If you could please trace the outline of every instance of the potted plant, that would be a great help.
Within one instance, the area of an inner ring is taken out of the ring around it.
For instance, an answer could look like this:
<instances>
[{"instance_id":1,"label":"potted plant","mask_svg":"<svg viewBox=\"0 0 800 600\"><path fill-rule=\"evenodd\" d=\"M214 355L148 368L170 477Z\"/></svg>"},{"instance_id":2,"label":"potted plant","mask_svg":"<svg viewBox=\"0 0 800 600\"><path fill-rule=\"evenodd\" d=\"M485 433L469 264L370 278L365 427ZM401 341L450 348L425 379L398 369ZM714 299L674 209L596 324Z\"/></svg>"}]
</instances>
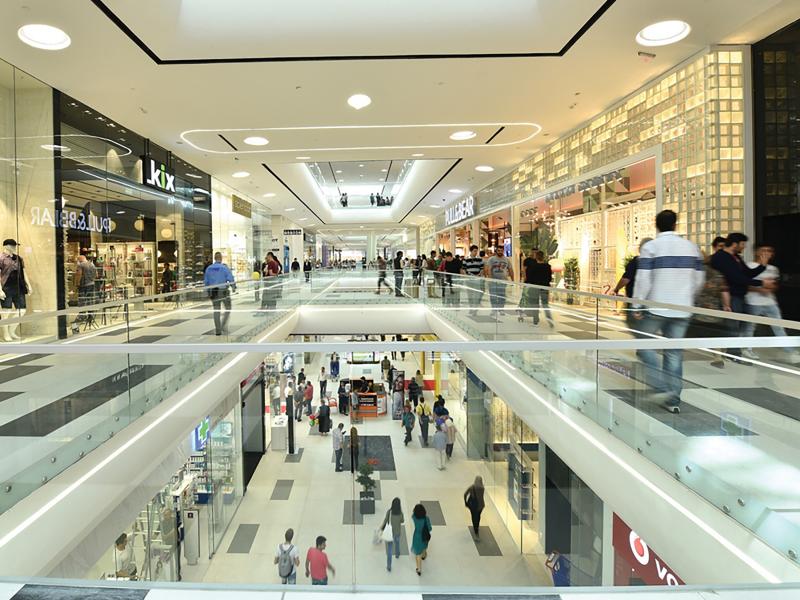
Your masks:
<instances>
[{"instance_id":1,"label":"potted plant","mask_svg":"<svg viewBox=\"0 0 800 600\"><path fill-rule=\"evenodd\" d=\"M375 498L374 489L376 484L372 476L374 469L370 464L366 463L360 466L358 470L358 475L355 480L363 487L360 493L360 512L362 515L367 514L375 514Z\"/></svg>"},{"instance_id":2,"label":"potted plant","mask_svg":"<svg viewBox=\"0 0 800 600\"><path fill-rule=\"evenodd\" d=\"M568 290L577 290L580 282L580 273L578 259L575 257L570 257L564 261L564 268L563 275L565 288ZM572 295L567 295L567 304L574 304L574 299Z\"/></svg>"}]
</instances>

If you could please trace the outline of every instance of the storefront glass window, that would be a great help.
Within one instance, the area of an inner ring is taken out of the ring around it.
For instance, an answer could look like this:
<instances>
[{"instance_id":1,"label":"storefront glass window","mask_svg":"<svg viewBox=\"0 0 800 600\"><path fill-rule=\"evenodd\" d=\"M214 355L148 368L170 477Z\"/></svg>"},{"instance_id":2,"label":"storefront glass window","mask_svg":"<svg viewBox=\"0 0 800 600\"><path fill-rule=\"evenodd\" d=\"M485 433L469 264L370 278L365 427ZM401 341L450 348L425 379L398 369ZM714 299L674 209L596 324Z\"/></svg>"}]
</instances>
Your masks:
<instances>
[{"instance_id":1,"label":"storefront glass window","mask_svg":"<svg viewBox=\"0 0 800 600\"><path fill-rule=\"evenodd\" d=\"M235 408L221 421L211 431L207 448L207 459L212 487L212 496L210 509L212 513L213 535L212 549L216 552L239 504L244 494L242 452L242 440L239 434L241 426L241 404L237 402Z\"/></svg>"}]
</instances>

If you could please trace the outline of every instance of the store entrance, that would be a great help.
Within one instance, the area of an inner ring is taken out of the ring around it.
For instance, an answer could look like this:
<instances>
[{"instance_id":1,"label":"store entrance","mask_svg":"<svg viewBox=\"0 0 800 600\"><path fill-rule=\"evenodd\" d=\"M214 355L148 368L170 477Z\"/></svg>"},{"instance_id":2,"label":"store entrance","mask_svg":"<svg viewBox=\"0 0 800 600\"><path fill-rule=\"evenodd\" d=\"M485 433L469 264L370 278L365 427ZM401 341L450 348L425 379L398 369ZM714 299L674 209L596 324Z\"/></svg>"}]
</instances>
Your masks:
<instances>
[{"instance_id":1,"label":"store entrance","mask_svg":"<svg viewBox=\"0 0 800 600\"><path fill-rule=\"evenodd\" d=\"M243 466L244 470L243 479L245 490L266 450L265 421L264 414L265 382L262 369L260 366L254 379L245 381L241 389L242 417L242 434Z\"/></svg>"}]
</instances>

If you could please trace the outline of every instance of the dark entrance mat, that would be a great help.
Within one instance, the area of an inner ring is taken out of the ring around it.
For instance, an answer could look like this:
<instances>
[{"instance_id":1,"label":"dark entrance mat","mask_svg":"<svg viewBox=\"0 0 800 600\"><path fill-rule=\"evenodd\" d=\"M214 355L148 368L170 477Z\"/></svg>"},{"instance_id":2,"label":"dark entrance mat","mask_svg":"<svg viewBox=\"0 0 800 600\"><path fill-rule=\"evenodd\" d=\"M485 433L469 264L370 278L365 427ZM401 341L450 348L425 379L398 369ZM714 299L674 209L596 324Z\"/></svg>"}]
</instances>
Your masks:
<instances>
[{"instance_id":1,"label":"dark entrance mat","mask_svg":"<svg viewBox=\"0 0 800 600\"><path fill-rule=\"evenodd\" d=\"M116 329L99 334L101 336L118 336L126 334L126 327L121 327ZM128 329L132 332L136 330L141 329L141 327L131 327Z\"/></svg>"},{"instance_id":2,"label":"dark entrance mat","mask_svg":"<svg viewBox=\"0 0 800 600\"><path fill-rule=\"evenodd\" d=\"M363 516L360 512L360 501L349 500L345 500L344 503L342 525L363 525Z\"/></svg>"},{"instance_id":3,"label":"dark entrance mat","mask_svg":"<svg viewBox=\"0 0 800 600\"><path fill-rule=\"evenodd\" d=\"M3 367L0 364L0 384L6 383L49 368L49 366L34 366L28 365Z\"/></svg>"},{"instance_id":4,"label":"dark entrance mat","mask_svg":"<svg viewBox=\"0 0 800 600\"><path fill-rule=\"evenodd\" d=\"M98 587L78 587L35 585L26 585L13 596L11 600L143 600L150 591L146 589L137 589Z\"/></svg>"},{"instance_id":5,"label":"dark entrance mat","mask_svg":"<svg viewBox=\"0 0 800 600\"><path fill-rule=\"evenodd\" d=\"M288 500L293 486L293 480L277 480L274 487L270 500Z\"/></svg>"},{"instance_id":6,"label":"dark entrance mat","mask_svg":"<svg viewBox=\"0 0 800 600\"><path fill-rule=\"evenodd\" d=\"M800 421L800 399L789 395L766 388L718 388L717 391L728 395L746 402L791 418Z\"/></svg>"},{"instance_id":7,"label":"dark entrance mat","mask_svg":"<svg viewBox=\"0 0 800 600\"><path fill-rule=\"evenodd\" d=\"M715 415L683 401L680 405L681 414L673 414L668 412L659 404L647 398L646 394L632 390L605 390L610 394L643 413L668 426L688 437L715 436L728 435L725 420ZM739 428L739 435L748 436L757 434L745 428Z\"/></svg>"},{"instance_id":8,"label":"dark entrance mat","mask_svg":"<svg viewBox=\"0 0 800 600\"><path fill-rule=\"evenodd\" d=\"M168 368L172 365L134 365L106 377L94 383L38 409L17 418L0 427L0 436L25 437L40 437L45 436L127 391L129 387L135 387ZM14 370L21 369L37 367L15 367Z\"/></svg>"},{"instance_id":9,"label":"dark entrance mat","mask_svg":"<svg viewBox=\"0 0 800 600\"><path fill-rule=\"evenodd\" d=\"M486 526L479 526L480 540L476 539L473 534L473 527L467 526L479 555L482 556L502 556L502 553L491 531L490 527Z\"/></svg>"},{"instance_id":10,"label":"dark entrance mat","mask_svg":"<svg viewBox=\"0 0 800 600\"><path fill-rule=\"evenodd\" d=\"M303 448L295 448L295 454L287 454L285 457L285 463L298 463L301 461L303 453Z\"/></svg>"},{"instance_id":11,"label":"dark entrance mat","mask_svg":"<svg viewBox=\"0 0 800 600\"><path fill-rule=\"evenodd\" d=\"M249 554L259 527L259 524L240 524L228 548L227 553L245 554Z\"/></svg>"},{"instance_id":12,"label":"dark entrance mat","mask_svg":"<svg viewBox=\"0 0 800 600\"><path fill-rule=\"evenodd\" d=\"M425 507L428 518L429 517L432 526L446 526L446 523L440 503L437 501L421 500L420 503Z\"/></svg>"},{"instance_id":13,"label":"dark entrance mat","mask_svg":"<svg viewBox=\"0 0 800 600\"><path fill-rule=\"evenodd\" d=\"M360 443L359 464L369 463L373 468L375 472L390 471L396 471L390 436L359 436ZM343 445L343 468L348 472L351 467L351 458L349 448L349 436L346 436Z\"/></svg>"}]
</instances>

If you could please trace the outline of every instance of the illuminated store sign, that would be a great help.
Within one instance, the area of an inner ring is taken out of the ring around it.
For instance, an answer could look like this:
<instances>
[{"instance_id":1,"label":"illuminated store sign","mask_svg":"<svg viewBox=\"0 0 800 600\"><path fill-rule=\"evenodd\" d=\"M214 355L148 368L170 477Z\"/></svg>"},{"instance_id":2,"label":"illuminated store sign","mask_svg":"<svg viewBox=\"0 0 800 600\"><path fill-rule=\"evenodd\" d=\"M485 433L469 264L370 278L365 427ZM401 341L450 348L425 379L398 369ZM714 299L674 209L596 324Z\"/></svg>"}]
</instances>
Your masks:
<instances>
[{"instance_id":1,"label":"illuminated store sign","mask_svg":"<svg viewBox=\"0 0 800 600\"><path fill-rule=\"evenodd\" d=\"M677 586L685 584L664 561L649 546L645 541L622 520L618 515L614 514L612 543L615 550L615 585L619 586L638 585L658 585Z\"/></svg>"},{"instance_id":2,"label":"illuminated store sign","mask_svg":"<svg viewBox=\"0 0 800 600\"><path fill-rule=\"evenodd\" d=\"M84 212L70 209L56 209L33 207L31 209L31 225L48 226L55 227L59 226L64 229L70 229L78 231L82 231L102 233L111 233L111 219L107 217L99 217L90 213L88 215Z\"/></svg>"},{"instance_id":3,"label":"illuminated store sign","mask_svg":"<svg viewBox=\"0 0 800 600\"><path fill-rule=\"evenodd\" d=\"M471 196L468 197L445 210L445 222L447 227L475 216L476 209L475 204L475 199Z\"/></svg>"},{"instance_id":4,"label":"illuminated store sign","mask_svg":"<svg viewBox=\"0 0 800 600\"><path fill-rule=\"evenodd\" d=\"M143 173L143 183L162 191L175 193L175 176L174 171L168 171L165 164L144 156L143 161L144 168Z\"/></svg>"},{"instance_id":5,"label":"illuminated store sign","mask_svg":"<svg viewBox=\"0 0 800 600\"><path fill-rule=\"evenodd\" d=\"M251 203L238 196L234 195L232 197L232 212L233 212L247 218L252 218L252 207Z\"/></svg>"},{"instance_id":6,"label":"illuminated store sign","mask_svg":"<svg viewBox=\"0 0 800 600\"><path fill-rule=\"evenodd\" d=\"M284 229L283 231L283 235L286 236L298 236L303 234L301 233L303 233L301 229Z\"/></svg>"}]
</instances>

